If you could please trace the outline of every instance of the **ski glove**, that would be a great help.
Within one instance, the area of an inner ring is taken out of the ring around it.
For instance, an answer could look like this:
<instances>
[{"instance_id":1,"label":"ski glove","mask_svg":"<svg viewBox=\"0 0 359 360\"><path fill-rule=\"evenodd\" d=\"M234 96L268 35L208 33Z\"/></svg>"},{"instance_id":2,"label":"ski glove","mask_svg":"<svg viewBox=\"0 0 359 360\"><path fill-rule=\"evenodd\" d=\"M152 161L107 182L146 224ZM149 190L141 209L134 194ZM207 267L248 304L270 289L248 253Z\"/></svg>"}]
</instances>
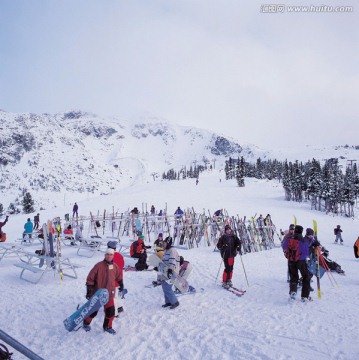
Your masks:
<instances>
[{"instance_id":1,"label":"ski glove","mask_svg":"<svg viewBox=\"0 0 359 360\"><path fill-rule=\"evenodd\" d=\"M121 291L122 293L123 288L123 280L122 279L118 282L119 286L118 290L119 296Z\"/></svg>"},{"instance_id":2,"label":"ski glove","mask_svg":"<svg viewBox=\"0 0 359 360\"><path fill-rule=\"evenodd\" d=\"M168 279L171 279L173 276L173 270L172 269L168 269L167 274Z\"/></svg>"},{"instance_id":3,"label":"ski glove","mask_svg":"<svg viewBox=\"0 0 359 360\"><path fill-rule=\"evenodd\" d=\"M94 287L89 285L87 285L87 288L86 299L90 299L94 293Z\"/></svg>"}]
</instances>

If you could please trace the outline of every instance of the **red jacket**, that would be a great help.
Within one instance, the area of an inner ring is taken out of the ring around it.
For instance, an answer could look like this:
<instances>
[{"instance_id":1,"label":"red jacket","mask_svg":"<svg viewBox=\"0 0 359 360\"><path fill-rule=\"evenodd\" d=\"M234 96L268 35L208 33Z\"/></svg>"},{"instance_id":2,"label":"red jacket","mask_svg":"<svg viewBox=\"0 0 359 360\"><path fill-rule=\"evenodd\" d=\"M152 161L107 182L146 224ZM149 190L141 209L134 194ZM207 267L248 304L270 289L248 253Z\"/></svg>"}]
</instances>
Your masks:
<instances>
[{"instance_id":1,"label":"red jacket","mask_svg":"<svg viewBox=\"0 0 359 360\"><path fill-rule=\"evenodd\" d=\"M95 265L92 269L88 275L86 282L86 286L93 286L95 291L101 288L106 288L109 292L110 298L114 298L115 294L116 287L121 279L119 266L114 263L109 263L104 260Z\"/></svg>"}]
</instances>

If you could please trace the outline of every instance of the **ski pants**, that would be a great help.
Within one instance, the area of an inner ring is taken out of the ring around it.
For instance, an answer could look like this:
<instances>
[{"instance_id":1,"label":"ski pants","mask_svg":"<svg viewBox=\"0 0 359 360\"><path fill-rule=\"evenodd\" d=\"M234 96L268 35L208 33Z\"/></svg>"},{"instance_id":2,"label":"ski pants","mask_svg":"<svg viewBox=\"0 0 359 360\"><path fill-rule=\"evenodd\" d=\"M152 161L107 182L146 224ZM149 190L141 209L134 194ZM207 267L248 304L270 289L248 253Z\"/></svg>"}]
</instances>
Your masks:
<instances>
[{"instance_id":1,"label":"ski pants","mask_svg":"<svg viewBox=\"0 0 359 360\"><path fill-rule=\"evenodd\" d=\"M289 261L290 283L290 288L289 293L295 292L296 294L297 290L298 282L299 279L298 270L300 271L302 278L302 286L301 297L308 298L310 293L310 285L311 275L308 269L307 264L305 260L299 260L295 262Z\"/></svg>"},{"instance_id":2,"label":"ski pants","mask_svg":"<svg viewBox=\"0 0 359 360\"><path fill-rule=\"evenodd\" d=\"M163 280L162 283L162 287L166 304L172 304L172 305L178 302L177 298L174 293L172 288L172 284L169 284L167 281Z\"/></svg>"},{"instance_id":3,"label":"ski pants","mask_svg":"<svg viewBox=\"0 0 359 360\"><path fill-rule=\"evenodd\" d=\"M103 328L112 328L112 323L115 316L115 310L114 299L115 298L111 297L107 304L104 305L104 310L105 316L103 324ZM85 324L89 325L93 319L94 318L95 318L99 311L95 311L95 312L85 319L84 322Z\"/></svg>"},{"instance_id":4,"label":"ski pants","mask_svg":"<svg viewBox=\"0 0 359 360\"><path fill-rule=\"evenodd\" d=\"M234 257L231 258L223 259L224 263L224 271L222 277L222 281L225 282L232 279L233 268L234 264Z\"/></svg>"},{"instance_id":5,"label":"ski pants","mask_svg":"<svg viewBox=\"0 0 359 360\"><path fill-rule=\"evenodd\" d=\"M335 243L336 242L340 241L341 244L343 241L341 235L341 234L339 231L336 235Z\"/></svg>"}]
</instances>

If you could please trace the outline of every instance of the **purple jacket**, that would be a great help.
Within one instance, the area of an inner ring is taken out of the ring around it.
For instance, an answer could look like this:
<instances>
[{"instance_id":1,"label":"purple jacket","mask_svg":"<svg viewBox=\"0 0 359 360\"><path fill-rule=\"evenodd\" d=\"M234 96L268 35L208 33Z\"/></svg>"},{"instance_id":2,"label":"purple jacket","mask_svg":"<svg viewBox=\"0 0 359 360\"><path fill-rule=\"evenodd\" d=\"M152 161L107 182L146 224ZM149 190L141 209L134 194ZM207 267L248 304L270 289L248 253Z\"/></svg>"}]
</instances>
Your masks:
<instances>
[{"instance_id":1,"label":"purple jacket","mask_svg":"<svg viewBox=\"0 0 359 360\"><path fill-rule=\"evenodd\" d=\"M297 241L298 241L299 260L305 260L310 257L308 256L310 255L309 246L311 245L312 239L306 236L304 237L300 234L295 234L291 237L289 237L283 242L282 247L285 253L288 245L288 243L291 238Z\"/></svg>"}]
</instances>

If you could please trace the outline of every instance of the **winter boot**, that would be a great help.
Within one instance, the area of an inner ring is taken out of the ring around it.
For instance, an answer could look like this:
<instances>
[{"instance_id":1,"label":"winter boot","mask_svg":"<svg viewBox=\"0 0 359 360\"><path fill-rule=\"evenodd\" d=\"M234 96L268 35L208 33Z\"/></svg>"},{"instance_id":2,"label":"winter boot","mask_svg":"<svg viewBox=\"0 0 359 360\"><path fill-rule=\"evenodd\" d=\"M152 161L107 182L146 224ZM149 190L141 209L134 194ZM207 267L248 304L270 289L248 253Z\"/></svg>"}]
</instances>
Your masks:
<instances>
[{"instance_id":1,"label":"winter boot","mask_svg":"<svg viewBox=\"0 0 359 360\"><path fill-rule=\"evenodd\" d=\"M166 303L161 306L164 308L169 307L173 304L170 303Z\"/></svg>"},{"instance_id":2,"label":"winter boot","mask_svg":"<svg viewBox=\"0 0 359 360\"><path fill-rule=\"evenodd\" d=\"M91 326L89 324L83 323L83 329L87 332L89 332L91 330Z\"/></svg>"},{"instance_id":3,"label":"winter boot","mask_svg":"<svg viewBox=\"0 0 359 360\"><path fill-rule=\"evenodd\" d=\"M313 299L309 296L310 297L305 298L307 297L302 297L301 300L304 304L305 303L313 301Z\"/></svg>"},{"instance_id":4,"label":"winter boot","mask_svg":"<svg viewBox=\"0 0 359 360\"><path fill-rule=\"evenodd\" d=\"M116 333L116 331L112 328L104 328L104 332L106 332L112 335L115 335Z\"/></svg>"},{"instance_id":5,"label":"winter boot","mask_svg":"<svg viewBox=\"0 0 359 360\"><path fill-rule=\"evenodd\" d=\"M290 292L290 300L295 300L296 298L296 292L292 292L291 294Z\"/></svg>"},{"instance_id":6,"label":"winter boot","mask_svg":"<svg viewBox=\"0 0 359 360\"><path fill-rule=\"evenodd\" d=\"M173 304L170 306L170 309L174 309L179 306L179 302L177 302Z\"/></svg>"}]
</instances>

